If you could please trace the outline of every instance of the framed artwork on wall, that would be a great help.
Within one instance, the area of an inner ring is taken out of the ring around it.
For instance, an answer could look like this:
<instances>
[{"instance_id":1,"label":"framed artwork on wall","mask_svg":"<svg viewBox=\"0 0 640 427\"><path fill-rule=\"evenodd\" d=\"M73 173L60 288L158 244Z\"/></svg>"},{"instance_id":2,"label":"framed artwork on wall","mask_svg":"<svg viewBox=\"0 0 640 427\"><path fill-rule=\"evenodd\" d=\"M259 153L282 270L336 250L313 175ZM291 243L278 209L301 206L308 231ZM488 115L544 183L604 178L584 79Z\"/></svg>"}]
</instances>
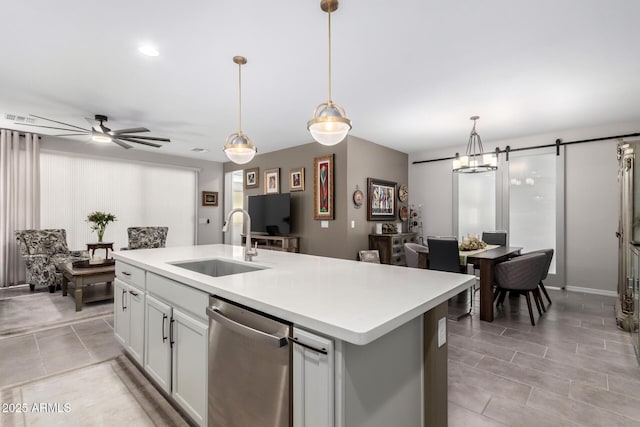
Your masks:
<instances>
[{"instance_id":1,"label":"framed artwork on wall","mask_svg":"<svg viewBox=\"0 0 640 427\"><path fill-rule=\"evenodd\" d=\"M314 158L314 219L319 220L334 220L334 176L333 172L334 166L334 154L326 156Z\"/></svg>"},{"instance_id":2,"label":"framed artwork on wall","mask_svg":"<svg viewBox=\"0 0 640 427\"><path fill-rule=\"evenodd\" d=\"M298 191L304 191L304 168L296 168L290 170L290 175L289 186L291 192Z\"/></svg>"},{"instance_id":3,"label":"framed artwork on wall","mask_svg":"<svg viewBox=\"0 0 640 427\"><path fill-rule=\"evenodd\" d=\"M244 173L244 177L245 189L259 188L259 168L252 168L250 169L245 169Z\"/></svg>"},{"instance_id":4,"label":"framed artwork on wall","mask_svg":"<svg viewBox=\"0 0 640 427\"><path fill-rule=\"evenodd\" d=\"M264 171L264 194L280 194L280 182L279 178L280 178L279 174L280 168L271 168L273 169L268 169Z\"/></svg>"},{"instance_id":5,"label":"framed artwork on wall","mask_svg":"<svg viewBox=\"0 0 640 427\"><path fill-rule=\"evenodd\" d=\"M386 220L395 220L397 214L396 188L397 184L394 182L381 180L373 178L367 178L368 187L367 198L368 203L367 214L367 221Z\"/></svg>"},{"instance_id":6,"label":"framed artwork on wall","mask_svg":"<svg viewBox=\"0 0 640 427\"><path fill-rule=\"evenodd\" d=\"M218 192L202 191L202 206L218 206Z\"/></svg>"}]
</instances>

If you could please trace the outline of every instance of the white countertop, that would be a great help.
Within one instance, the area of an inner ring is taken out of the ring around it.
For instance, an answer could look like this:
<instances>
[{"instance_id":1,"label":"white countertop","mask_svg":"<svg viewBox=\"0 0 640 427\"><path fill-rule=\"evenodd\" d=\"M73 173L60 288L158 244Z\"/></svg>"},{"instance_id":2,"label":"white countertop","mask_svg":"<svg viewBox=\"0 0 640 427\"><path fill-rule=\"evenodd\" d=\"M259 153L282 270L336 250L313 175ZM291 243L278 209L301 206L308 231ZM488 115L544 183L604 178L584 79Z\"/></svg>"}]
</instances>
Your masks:
<instances>
[{"instance_id":1,"label":"white countertop","mask_svg":"<svg viewBox=\"0 0 640 427\"><path fill-rule=\"evenodd\" d=\"M262 270L220 277L211 277L169 264L170 262L219 258L244 263L242 247L219 244L112 252L114 258L204 291L212 295L218 295L291 322L302 327L355 344L365 345L429 310L469 287L476 278L472 276L397 266L375 264L317 256L265 250L261 250L250 264L266 268Z\"/></svg>"}]
</instances>

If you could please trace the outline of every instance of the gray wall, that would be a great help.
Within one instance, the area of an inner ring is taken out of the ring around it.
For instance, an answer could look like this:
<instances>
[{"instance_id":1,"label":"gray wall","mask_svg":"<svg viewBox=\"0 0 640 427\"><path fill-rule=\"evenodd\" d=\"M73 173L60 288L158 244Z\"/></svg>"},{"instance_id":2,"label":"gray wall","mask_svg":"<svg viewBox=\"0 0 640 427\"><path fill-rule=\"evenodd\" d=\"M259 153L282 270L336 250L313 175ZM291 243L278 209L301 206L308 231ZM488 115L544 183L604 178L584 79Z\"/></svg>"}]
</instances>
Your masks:
<instances>
[{"instance_id":1,"label":"gray wall","mask_svg":"<svg viewBox=\"0 0 640 427\"><path fill-rule=\"evenodd\" d=\"M565 179L565 213L566 285L570 287L583 288L597 292L617 292L617 240L614 234L617 228L618 214L616 140L566 146ZM412 154L409 159L410 203L421 204L423 208L424 235L446 235L453 233L453 201L452 197L453 183L450 161L411 165L413 161L452 156L456 151L464 153L465 145L452 148L435 150ZM640 123L621 123L584 129L560 131L553 134L537 135L513 140L491 141L489 135L482 134L484 144L487 149L509 145L513 148L554 143L556 137L568 141L633 133L640 131ZM461 136L463 144L467 138Z\"/></svg>"},{"instance_id":2,"label":"gray wall","mask_svg":"<svg viewBox=\"0 0 640 427\"><path fill-rule=\"evenodd\" d=\"M366 196L366 178L371 177L403 183L407 183L407 154L396 151L349 135L346 140L332 147L326 147L314 142L273 152L257 155L249 164L239 165L228 162L224 164L224 173L258 167L260 168L260 189L245 189L245 196L263 194L263 170L280 167L280 192L289 192L289 169L305 167L305 192L291 192L292 206L292 234L300 236L300 252L309 254L348 259L357 259L357 250L368 249L368 235L374 226L366 221L366 207L355 209L351 198L357 184ZM335 153L334 174L334 205L335 219L329 222L329 228L321 228L321 221L315 220L313 207L314 199L313 184L314 158L327 155ZM351 220L355 221L355 227L351 228Z\"/></svg>"},{"instance_id":3,"label":"gray wall","mask_svg":"<svg viewBox=\"0 0 640 427\"><path fill-rule=\"evenodd\" d=\"M105 146L85 143L59 138L54 138L43 136L41 143L41 149L50 151L63 152L99 157L176 166L198 169L198 187L196 196L198 221L197 234L198 244L205 244L222 243L222 234L221 230L223 219L223 208L220 202L218 207L202 206L201 201L201 191L217 191L221 200L223 193L222 163L168 155L162 154L161 149L157 152L152 152L133 149L125 150L116 146ZM208 218L210 223L205 223Z\"/></svg>"}]
</instances>

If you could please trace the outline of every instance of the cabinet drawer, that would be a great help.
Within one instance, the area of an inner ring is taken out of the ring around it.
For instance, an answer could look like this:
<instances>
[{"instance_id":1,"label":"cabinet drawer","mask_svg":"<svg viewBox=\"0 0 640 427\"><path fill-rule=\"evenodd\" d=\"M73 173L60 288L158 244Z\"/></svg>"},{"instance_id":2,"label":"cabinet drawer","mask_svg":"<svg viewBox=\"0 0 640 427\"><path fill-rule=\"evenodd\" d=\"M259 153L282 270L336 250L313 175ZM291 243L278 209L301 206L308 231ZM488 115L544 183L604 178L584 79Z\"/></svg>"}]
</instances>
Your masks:
<instances>
[{"instance_id":1,"label":"cabinet drawer","mask_svg":"<svg viewBox=\"0 0 640 427\"><path fill-rule=\"evenodd\" d=\"M390 264L395 265L405 265L405 259L404 254L399 254L401 255L392 256L390 260Z\"/></svg>"},{"instance_id":2,"label":"cabinet drawer","mask_svg":"<svg viewBox=\"0 0 640 427\"><path fill-rule=\"evenodd\" d=\"M189 312L198 318L208 322L206 311L209 295L206 293L159 275L152 273L147 273L147 292L161 298L175 306L179 307Z\"/></svg>"},{"instance_id":3,"label":"cabinet drawer","mask_svg":"<svg viewBox=\"0 0 640 427\"><path fill-rule=\"evenodd\" d=\"M115 269L116 273L116 277L143 290L145 289L145 270L120 261L117 261Z\"/></svg>"},{"instance_id":4,"label":"cabinet drawer","mask_svg":"<svg viewBox=\"0 0 640 427\"><path fill-rule=\"evenodd\" d=\"M396 255L404 253L404 249L403 246L399 245L401 246L393 246L392 249L392 255Z\"/></svg>"},{"instance_id":5,"label":"cabinet drawer","mask_svg":"<svg viewBox=\"0 0 640 427\"><path fill-rule=\"evenodd\" d=\"M417 239L415 235L411 235L413 236L408 236L404 238L403 239L403 243L415 243Z\"/></svg>"}]
</instances>

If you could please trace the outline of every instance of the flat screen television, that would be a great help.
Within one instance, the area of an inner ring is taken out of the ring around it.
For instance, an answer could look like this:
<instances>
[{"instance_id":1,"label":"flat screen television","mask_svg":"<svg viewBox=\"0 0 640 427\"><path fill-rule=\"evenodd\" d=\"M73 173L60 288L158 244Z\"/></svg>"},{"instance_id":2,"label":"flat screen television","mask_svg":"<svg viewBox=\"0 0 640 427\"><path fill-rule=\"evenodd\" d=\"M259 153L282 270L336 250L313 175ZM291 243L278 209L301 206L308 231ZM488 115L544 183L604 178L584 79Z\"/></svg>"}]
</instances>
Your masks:
<instances>
[{"instance_id":1,"label":"flat screen television","mask_svg":"<svg viewBox=\"0 0 640 427\"><path fill-rule=\"evenodd\" d=\"M290 193L285 193L281 194L265 195L248 196L248 211L251 218L251 232L264 233L271 235L287 235L291 233L290 202Z\"/></svg>"}]
</instances>

